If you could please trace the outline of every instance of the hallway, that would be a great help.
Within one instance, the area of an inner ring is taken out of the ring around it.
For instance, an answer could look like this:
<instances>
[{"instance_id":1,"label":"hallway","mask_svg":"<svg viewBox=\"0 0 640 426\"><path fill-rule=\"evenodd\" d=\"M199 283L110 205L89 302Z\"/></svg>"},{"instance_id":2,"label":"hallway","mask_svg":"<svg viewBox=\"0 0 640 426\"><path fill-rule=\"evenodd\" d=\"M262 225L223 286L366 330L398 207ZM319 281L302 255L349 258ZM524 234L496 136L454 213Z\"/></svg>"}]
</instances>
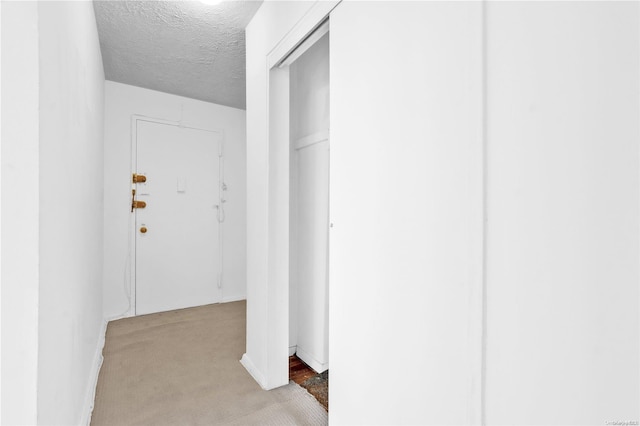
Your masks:
<instances>
[{"instance_id":1,"label":"hallway","mask_svg":"<svg viewBox=\"0 0 640 426\"><path fill-rule=\"evenodd\" d=\"M297 424L320 425L327 423L327 414L320 404L302 388L293 384L268 392L260 388L238 361L244 350L246 320L246 302L239 302L209 305L124 319L109 323L103 355L104 359L98 381L91 425L120 425L277 424Z\"/></svg>"},{"instance_id":2,"label":"hallway","mask_svg":"<svg viewBox=\"0 0 640 426\"><path fill-rule=\"evenodd\" d=\"M0 1L1 46L0 217L0 424L17 426L246 424L425 425L571 425L640 424L640 0L564 2L480 1L205 0L179 1ZM331 415L291 381L288 356L294 354L317 371L331 370ZM202 275L197 300L183 283L195 283L194 274Z\"/></svg>"}]
</instances>

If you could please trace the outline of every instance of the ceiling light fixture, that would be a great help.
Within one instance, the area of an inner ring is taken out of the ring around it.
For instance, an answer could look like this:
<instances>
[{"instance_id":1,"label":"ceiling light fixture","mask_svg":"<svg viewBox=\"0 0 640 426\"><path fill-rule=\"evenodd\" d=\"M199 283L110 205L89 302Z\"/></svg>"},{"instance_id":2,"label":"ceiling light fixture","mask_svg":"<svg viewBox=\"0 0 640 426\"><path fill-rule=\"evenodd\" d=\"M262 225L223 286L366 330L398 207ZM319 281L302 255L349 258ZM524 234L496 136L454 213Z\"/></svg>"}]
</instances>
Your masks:
<instances>
[{"instance_id":1,"label":"ceiling light fixture","mask_svg":"<svg viewBox=\"0 0 640 426\"><path fill-rule=\"evenodd\" d=\"M222 0L200 0L201 3L208 5L215 5L219 4Z\"/></svg>"}]
</instances>

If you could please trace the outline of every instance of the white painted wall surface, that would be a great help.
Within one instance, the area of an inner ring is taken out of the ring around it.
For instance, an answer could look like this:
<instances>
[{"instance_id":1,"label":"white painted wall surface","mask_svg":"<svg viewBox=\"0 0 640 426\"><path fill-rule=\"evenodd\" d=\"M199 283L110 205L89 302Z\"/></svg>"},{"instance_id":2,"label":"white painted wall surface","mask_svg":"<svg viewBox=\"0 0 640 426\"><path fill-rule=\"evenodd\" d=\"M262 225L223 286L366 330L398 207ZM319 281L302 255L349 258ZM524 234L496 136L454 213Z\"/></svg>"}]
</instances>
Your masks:
<instances>
[{"instance_id":1,"label":"white painted wall surface","mask_svg":"<svg viewBox=\"0 0 640 426\"><path fill-rule=\"evenodd\" d=\"M638 2L489 2L487 9L487 202L488 220L487 235L486 424L548 424L601 425L608 421L638 420L640 412L639 378L639 183L639 37Z\"/></svg>"},{"instance_id":2,"label":"white painted wall surface","mask_svg":"<svg viewBox=\"0 0 640 426\"><path fill-rule=\"evenodd\" d=\"M276 44L281 40L312 6L314 2L264 2L246 29L247 52L247 225L247 347L242 362L262 387L268 387L268 353L269 349L268 310L269 294L267 285L269 273L269 172L268 118L266 112L267 102L267 57ZM288 329L288 314L286 324ZM288 336L284 336L286 342Z\"/></svg>"},{"instance_id":3,"label":"white painted wall surface","mask_svg":"<svg viewBox=\"0 0 640 426\"><path fill-rule=\"evenodd\" d=\"M40 67L40 275L38 361L38 424L78 424L85 420L95 381L102 321L103 197L103 129L104 75L92 2L39 2L38 7L39 19Z\"/></svg>"},{"instance_id":4,"label":"white painted wall surface","mask_svg":"<svg viewBox=\"0 0 640 426\"><path fill-rule=\"evenodd\" d=\"M203 128L220 129L224 131L224 155L225 181L228 187L225 206L226 216L223 226L224 248L222 301L245 299L246 254L245 223L246 212L245 111L114 82L106 81L105 86L105 142L104 177L105 195L104 222L104 308L106 318L134 314L129 310L125 289L125 267L128 250L128 230L130 207L131 116L136 114L173 121L183 121L184 125Z\"/></svg>"},{"instance_id":5,"label":"white painted wall surface","mask_svg":"<svg viewBox=\"0 0 640 426\"><path fill-rule=\"evenodd\" d=\"M290 66L291 96L291 136L293 141L329 129L329 103L330 99L329 62L329 35L325 34Z\"/></svg>"},{"instance_id":6,"label":"white painted wall surface","mask_svg":"<svg viewBox=\"0 0 640 426\"><path fill-rule=\"evenodd\" d=\"M2 297L1 304L2 326L2 363L1 367L2 407L2 417L0 423L10 425L36 425L37 400L38 306L39 272L39 158L38 99L39 95L38 44L38 7L36 2L2 2L2 20L1 24L2 40L2 135L2 186L1 190L2 204L2 259Z\"/></svg>"},{"instance_id":7,"label":"white painted wall surface","mask_svg":"<svg viewBox=\"0 0 640 426\"><path fill-rule=\"evenodd\" d=\"M473 198L473 145L482 143L480 126L481 70L479 37L481 22L481 3L407 2L343 2L331 13L330 30L331 131L330 206L332 227L330 234L330 424L466 424L470 419L471 383L478 371L472 371L470 359L474 354L469 338L470 311L469 300L474 283L470 268L476 254L470 248L474 239L473 216L479 214L469 203Z\"/></svg>"}]
</instances>

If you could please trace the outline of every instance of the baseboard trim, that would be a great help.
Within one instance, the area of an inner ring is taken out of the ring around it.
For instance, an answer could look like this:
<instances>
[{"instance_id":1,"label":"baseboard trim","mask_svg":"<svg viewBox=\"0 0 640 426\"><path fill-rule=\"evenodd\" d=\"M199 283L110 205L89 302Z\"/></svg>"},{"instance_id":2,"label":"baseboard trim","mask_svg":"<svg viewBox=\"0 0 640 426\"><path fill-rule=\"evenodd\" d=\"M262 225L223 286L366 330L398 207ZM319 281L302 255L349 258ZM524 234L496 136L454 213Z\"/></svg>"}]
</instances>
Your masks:
<instances>
[{"instance_id":1,"label":"baseboard trim","mask_svg":"<svg viewBox=\"0 0 640 426\"><path fill-rule=\"evenodd\" d=\"M297 347L295 344L294 346L290 346L289 349L289 356L293 356L296 352L297 351Z\"/></svg>"},{"instance_id":2,"label":"baseboard trim","mask_svg":"<svg viewBox=\"0 0 640 426\"><path fill-rule=\"evenodd\" d=\"M240 296L233 296L223 297L221 301L221 303L226 303L239 301L246 300L246 296L242 295Z\"/></svg>"},{"instance_id":3,"label":"baseboard trim","mask_svg":"<svg viewBox=\"0 0 640 426\"><path fill-rule=\"evenodd\" d=\"M329 368L329 363L322 363L318 361L312 356L306 352L298 346L296 351L296 355L317 373L321 373L325 371Z\"/></svg>"},{"instance_id":4,"label":"baseboard trim","mask_svg":"<svg viewBox=\"0 0 640 426\"><path fill-rule=\"evenodd\" d=\"M246 353L241 358L240 362L243 366L253 378L260 386L263 390L268 390L265 385L266 383L263 376L255 366Z\"/></svg>"},{"instance_id":5,"label":"baseboard trim","mask_svg":"<svg viewBox=\"0 0 640 426\"><path fill-rule=\"evenodd\" d=\"M105 344L106 332L108 321L103 319L99 335L91 371L89 375L88 385L85 398L84 408L80 424L90 426L91 418L94 406L95 396L99 374L103 360L102 352Z\"/></svg>"}]
</instances>

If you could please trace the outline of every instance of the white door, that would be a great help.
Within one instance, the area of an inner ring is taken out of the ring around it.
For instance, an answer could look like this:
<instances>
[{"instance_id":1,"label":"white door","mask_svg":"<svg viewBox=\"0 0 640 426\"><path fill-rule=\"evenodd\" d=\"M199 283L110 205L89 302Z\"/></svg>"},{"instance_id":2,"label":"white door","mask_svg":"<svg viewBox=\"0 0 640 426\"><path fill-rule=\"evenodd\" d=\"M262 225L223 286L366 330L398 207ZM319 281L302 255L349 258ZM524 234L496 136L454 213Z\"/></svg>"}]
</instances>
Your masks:
<instances>
[{"instance_id":1,"label":"white door","mask_svg":"<svg viewBox=\"0 0 640 426\"><path fill-rule=\"evenodd\" d=\"M146 176L146 183L136 183L136 200L146 202L146 208L137 208L135 213L136 293L136 315L183 308L219 302L221 298L218 280L219 274L219 224L217 218L217 206L219 202L219 159L221 137L219 133L143 121L137 121L137 174Z\"/></svg>"}]
</instances>

